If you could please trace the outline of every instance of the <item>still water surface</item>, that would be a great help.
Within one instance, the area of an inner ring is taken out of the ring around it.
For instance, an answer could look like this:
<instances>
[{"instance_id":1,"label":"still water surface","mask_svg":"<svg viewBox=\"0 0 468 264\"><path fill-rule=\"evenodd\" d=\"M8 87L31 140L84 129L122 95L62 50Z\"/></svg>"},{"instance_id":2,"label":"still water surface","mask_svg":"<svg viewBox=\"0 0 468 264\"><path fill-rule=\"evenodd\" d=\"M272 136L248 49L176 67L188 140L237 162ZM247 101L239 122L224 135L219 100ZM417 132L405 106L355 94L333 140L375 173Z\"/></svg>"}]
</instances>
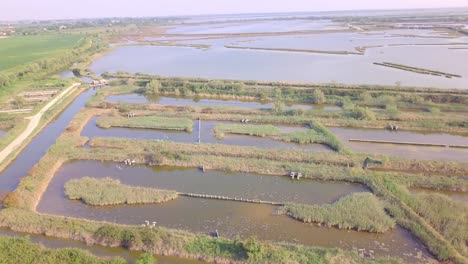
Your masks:
<instances>
[{"instance_id":1,"label":"still water surface","mask_svg":"<svg viewBox=\"0 0 468 264\"><path fill-rule=\"evenodd\" d=\"M270 188L277 188L272 198L276 196L300 201L321 203L336 200L339 196L357 191L366 191L362 186L340 183L326 183L310 181L289 182L286 177L264 176L260 179L255 179L259 175L239 174L225 174L221 172L210 172L205 175L194 170L171 169L153 170L148 167L124 167L120 164L85 161L78 161L63 165L53 178L38 207L38 212L77 217L102 221L139 225L146 220L155 221L161 226L203 233L208 233L217 229L222 236L233 238L238 236L245 237L254 235L261 239L276 241L285 241L317 246L350 248L354 247L372 249L379 255L399 256L407 260L416 261L414 256L419 252L427 256L427 252L414 238L410 233L398 227L391 231L381 234L341 230L302 223L284 216L275 215L277 208L273 206L182 197L160 205L131 205L98 207L88 206L79 201L70 201L64 196L63 186L68 180L89 176L97 178L110 177L115 178L126 184L138 186L165 187L196 191L212 190L212 193L225 194L242 192L253 197L269 197L269 193L262 191ZM238 185L233 185L229 177L235 177ZM186 181L194 183L200 178L200 184L185 184ZM219 176L223 179L215 180ZM284 186L275 186L277 183ZM294 195L296 190L299 195ZM202 179L206 175L208 179Z\"/></svg>"}]
</instances>

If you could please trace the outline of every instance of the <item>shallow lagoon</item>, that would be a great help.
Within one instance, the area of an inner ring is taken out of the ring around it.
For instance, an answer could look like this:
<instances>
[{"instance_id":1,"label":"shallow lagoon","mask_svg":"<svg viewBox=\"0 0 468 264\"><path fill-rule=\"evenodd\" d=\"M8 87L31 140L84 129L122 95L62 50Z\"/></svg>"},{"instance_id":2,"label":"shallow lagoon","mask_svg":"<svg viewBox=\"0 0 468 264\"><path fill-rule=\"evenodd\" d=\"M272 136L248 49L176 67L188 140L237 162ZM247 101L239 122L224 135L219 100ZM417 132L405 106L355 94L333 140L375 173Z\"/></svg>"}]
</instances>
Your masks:
<instances>
[{"instance_id":1,"label":"shallow lagoon","mask_svg":"<svg viewBox=\"0 0 468 264\"><path fill-rule=\"evenodd\" d=\"M252 50L241 50L221 48L201 49L182 47L134 46L130 47L122 47L95 61L91 66L92 70L99 74L105 71L114 72L121 70L135 73L139 72L169 76L196 77L226 79L259 80L300 82L314 82L327 83L335 80L340 83L393 85L400 81L402 85L411 86L449 88L457 88L466 89L468 85L468 69L465 64L468 57L468 50L454 50L447 46L409 46L387 47L370 49L365 55L339 55ZM373 62L382 62L385 61L406 64L412 66L428 68L434 70L439 70L462 75L463 78L446 78L410 72L373 65Z\"/></svg>"}]
</instances>

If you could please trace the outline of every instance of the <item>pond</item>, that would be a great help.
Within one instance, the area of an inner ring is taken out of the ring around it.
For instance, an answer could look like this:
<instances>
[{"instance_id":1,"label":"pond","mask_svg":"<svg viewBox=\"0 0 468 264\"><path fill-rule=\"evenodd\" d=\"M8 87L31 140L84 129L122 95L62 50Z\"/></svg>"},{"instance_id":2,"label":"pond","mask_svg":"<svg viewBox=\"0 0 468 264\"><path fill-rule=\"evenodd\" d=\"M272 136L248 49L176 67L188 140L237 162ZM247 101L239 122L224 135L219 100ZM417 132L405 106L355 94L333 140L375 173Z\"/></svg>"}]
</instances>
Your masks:
<instances>
[{"instance_id":1,"label":"pond","mask_svg":"<svg viewBox=\"0 0 468 264\"><path fill-rule=\"evenodd\" d=\"M186 106L211 107L228 107L237 108L260 109L272 109L275 103L269 102L246 101L240 100L208 99L206 98L174 97L156 96L146 96L142 94L132 93L134 94L129 94L113 95L106 98L107 102L117 103L121 102L126 103L151 103L163 105ZM312 109L334 111L343 110L337 106L329 105L295 104L286 103L285 108L286 110L299 109L308 110Z\"/></svg>"},{"instance_id":2,"label":"pond","mask_svg":"<svg viewBox=\"0 0 468 264\"><path fill-rule=\"evenodd\" d=\"M328 147L320 144L300 144L285 142L264 137L259 137L243 135L226 134L222 139L217 139L213 131L214 127L218 124L239 124L234 122L214 121L201 121L201 143L213 143L229 145L243 146L273 149L284 149L308 151L318 151L327 152L332 151ZM165 140L184 143L198 143L199 125L198 121L194 121L193 132L185 132L170 130L144 129L116 128L102 129L96 125L97 117L93 117L88 123L80 134L89 138L100 137L114 137L138 139ZM276 126L283 132L292 132L296 131L307 130L308 128L304 127Z\"/></svg>"},{"instance_id":3,"label":"pond","mask_svg":"<svg viewBox=\"0 0 468 264\"><path fill-rule=\"evenodd\" d=\"M333 132L343 143L354 151L358 153L381 154L411 159L432 160L438 160L468 162L468 149L460 148L434 147L426 146L404 145L357 142L352 142L348 140L353 139L380 140L403 142L428 143L435 144L468 145L468 137L456 135L437 133L423 133L404 131L391 131L387 130L363 129L329 127L329 130Z\"/></svg>"},{"instance_id":4,"label":"pond","mask_svg":"<svg viewBox=\"0 0 468 264\"><path fill-rule=\"evenodd\" d=\"M374 250L377 255L398 256L417 264L416 254L429 255L427 251L414 239L410 233L398 227L383 234L341 230L303 223L284 216L275 215L278 208L274 206L183 197L160 205L131 205L96 207L86 205L79 201L70 201L64 196L63 186L69 180L89 176L98 178L109 177L119 179L122 183L136 186L165 187L195 191L203 191L207 190L224 195L241 192L252 197L266 197L270 195L303 201L322 203L332 201L343 195L357 191L366 191L363 187L342 183L328 183L309 181L289 182L286 177L249 175L250 174L226 174L222 172L210 172L206 175L190 170L162 168L153 171L151 167L124 167L120 164L85 161L78 161L63 165L53 178L37 208L38 212L135 225L141 225L145 220L156 221L159 226L186 230L206 234L215 230L219 231L221 235L229 238L254 236L266 240L294 242L312 246L335 247L350 249L354 247ZM268 188L275 188L272 194L268 194ZM236 178L235 185L230 177ZM294 191L301 195L294 196ZM285 187L275 186L279 183ZM217 176L222 178L216 181ZM201 183L195 184L198 179ZM205 175L208 179L202 179Z\"/></svg>"}]
</instances>

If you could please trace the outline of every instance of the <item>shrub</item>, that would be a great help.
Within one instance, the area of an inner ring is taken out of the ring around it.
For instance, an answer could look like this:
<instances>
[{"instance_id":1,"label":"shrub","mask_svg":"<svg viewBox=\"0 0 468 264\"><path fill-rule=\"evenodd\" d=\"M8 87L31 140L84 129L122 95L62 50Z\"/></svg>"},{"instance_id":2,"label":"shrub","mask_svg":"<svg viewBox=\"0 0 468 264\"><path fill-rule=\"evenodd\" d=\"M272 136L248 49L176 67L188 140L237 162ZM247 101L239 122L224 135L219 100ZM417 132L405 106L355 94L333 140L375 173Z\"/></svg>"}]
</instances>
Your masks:
<instances>
[{"instance_id":1,"label":"shrub","mask_svg":"<svg viewBox=\"0 0 468 264\"><path fill-rule=\"evenodd\" d=\"M314 89L311 99L314 104L322 104L326 101L324 93L319 89Z\"/></svg>"},{"instance_id":2,"label":"shrub","mask_svg":"<svg viewBox=\"0 0 468 264\"><path fill-rule=\"evenodd\" d=\"M265 246L254 237L251 237L246 240L241 243L241 244L243 248L247 254L248 259L252 261L259 261L265 258L266 250L265 251Z\"/></svg>"},{"instance_id":3,"label":"shrub","mask_svg":"<svg viewBox=\"0 0 468 264\"><path fill-rule=\"evenodd\" d=\"M375 115L371 110L366 107L364 107L356 106L354 109L349 112L351 117L355 119L362 120L374 120L376 119Z\"/></svg>"},{"instance_id":4,"label":"shrub","mask_svg":"<svg viewBox=\"0 0 468 264\"><path fill-rule=\"evenodd\" d=\"M146 84L146 87L145 94L152 95L154 95L159 94L161 86L161 83L157 80L154 79L152 80Z\"/></svg>"},{"instance_id":5,"label":"shrub","mask_svg":"<svg viewBox=\"0 0 468 264\"><path fill-rule=\"evenodd\" d=\"M156 264L157 262L154 256L148 253L144 253L140 255L136 261L136 264Z\"/></svg>"}]
</instances>

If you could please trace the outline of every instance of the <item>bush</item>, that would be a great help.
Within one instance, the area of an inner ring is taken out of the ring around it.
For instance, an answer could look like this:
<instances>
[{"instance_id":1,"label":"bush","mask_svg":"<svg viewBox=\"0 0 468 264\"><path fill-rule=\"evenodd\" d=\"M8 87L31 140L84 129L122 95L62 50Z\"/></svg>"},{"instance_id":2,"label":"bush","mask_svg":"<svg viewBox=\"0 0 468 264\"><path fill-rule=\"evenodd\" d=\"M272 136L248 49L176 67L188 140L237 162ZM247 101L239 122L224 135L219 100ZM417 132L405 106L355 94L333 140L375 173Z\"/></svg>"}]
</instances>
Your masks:
<instances>
[{"instance_id":1,"label":"bush","mask_svg":"<svg viewBox=\"0 0 468 264\"><path fill-rule=\"evenodd\" d=\"M373 99L371 95L368 91L365 91L359 94L359 100L363 102L369 102Z\"/></svg>"},{"instance_id":2,"label":"bush","mask_svg":"<svg viewBox=\"0 0 468 264\"><path fill-rule=\"evenodd\" d=\"M241 243L241 244L243 248L247 254L248 259L252 261L259 261L265 258L265 252L266 254L265 246L254 237L251 237L246 240Z\"/></svg>"},{"instance_id":3,"label":"bush","mask_svg":"<svg viewBox=\"0 0 468 264\"><path fill-rule=\"evenodd\" d=\"M152 255L148 253L142 253L138 258L136 262L136 264L156 264L157 262L153 255Z\"/></svg>"},{"instance_id":4,"label":"bush","mask_svg":"<svg viewBox=\"0 0 468 264\"><path fill-rule=\"evenodd\" d=\"M154 79L152 80L146 84L146 87L145 94L151 95L155 95L159 94L161 86L161 84L158 80L154 80Z\"/></svg>"},{"instance_id":5,"label":"bush","mask_svg":"<svg viewBox=\"0 0 468 264\"><path fill-rule=\"evenodd\" d=\"M351 117L355 119L362 120L375 120L376 118L374 112L366 107L364 107L356 106L354 109L349 112Z\"/></svg>"},{"instance_id":6,"label":"bush","mask_svg":"<svg viewBox=\"0 0 468 264\"><path fill-rule=\"evenodd\" d=\"M319 89L314 89L311 99L314 104L322 104L326 101L324 93Z\"/></svg>"}]
</instances>

